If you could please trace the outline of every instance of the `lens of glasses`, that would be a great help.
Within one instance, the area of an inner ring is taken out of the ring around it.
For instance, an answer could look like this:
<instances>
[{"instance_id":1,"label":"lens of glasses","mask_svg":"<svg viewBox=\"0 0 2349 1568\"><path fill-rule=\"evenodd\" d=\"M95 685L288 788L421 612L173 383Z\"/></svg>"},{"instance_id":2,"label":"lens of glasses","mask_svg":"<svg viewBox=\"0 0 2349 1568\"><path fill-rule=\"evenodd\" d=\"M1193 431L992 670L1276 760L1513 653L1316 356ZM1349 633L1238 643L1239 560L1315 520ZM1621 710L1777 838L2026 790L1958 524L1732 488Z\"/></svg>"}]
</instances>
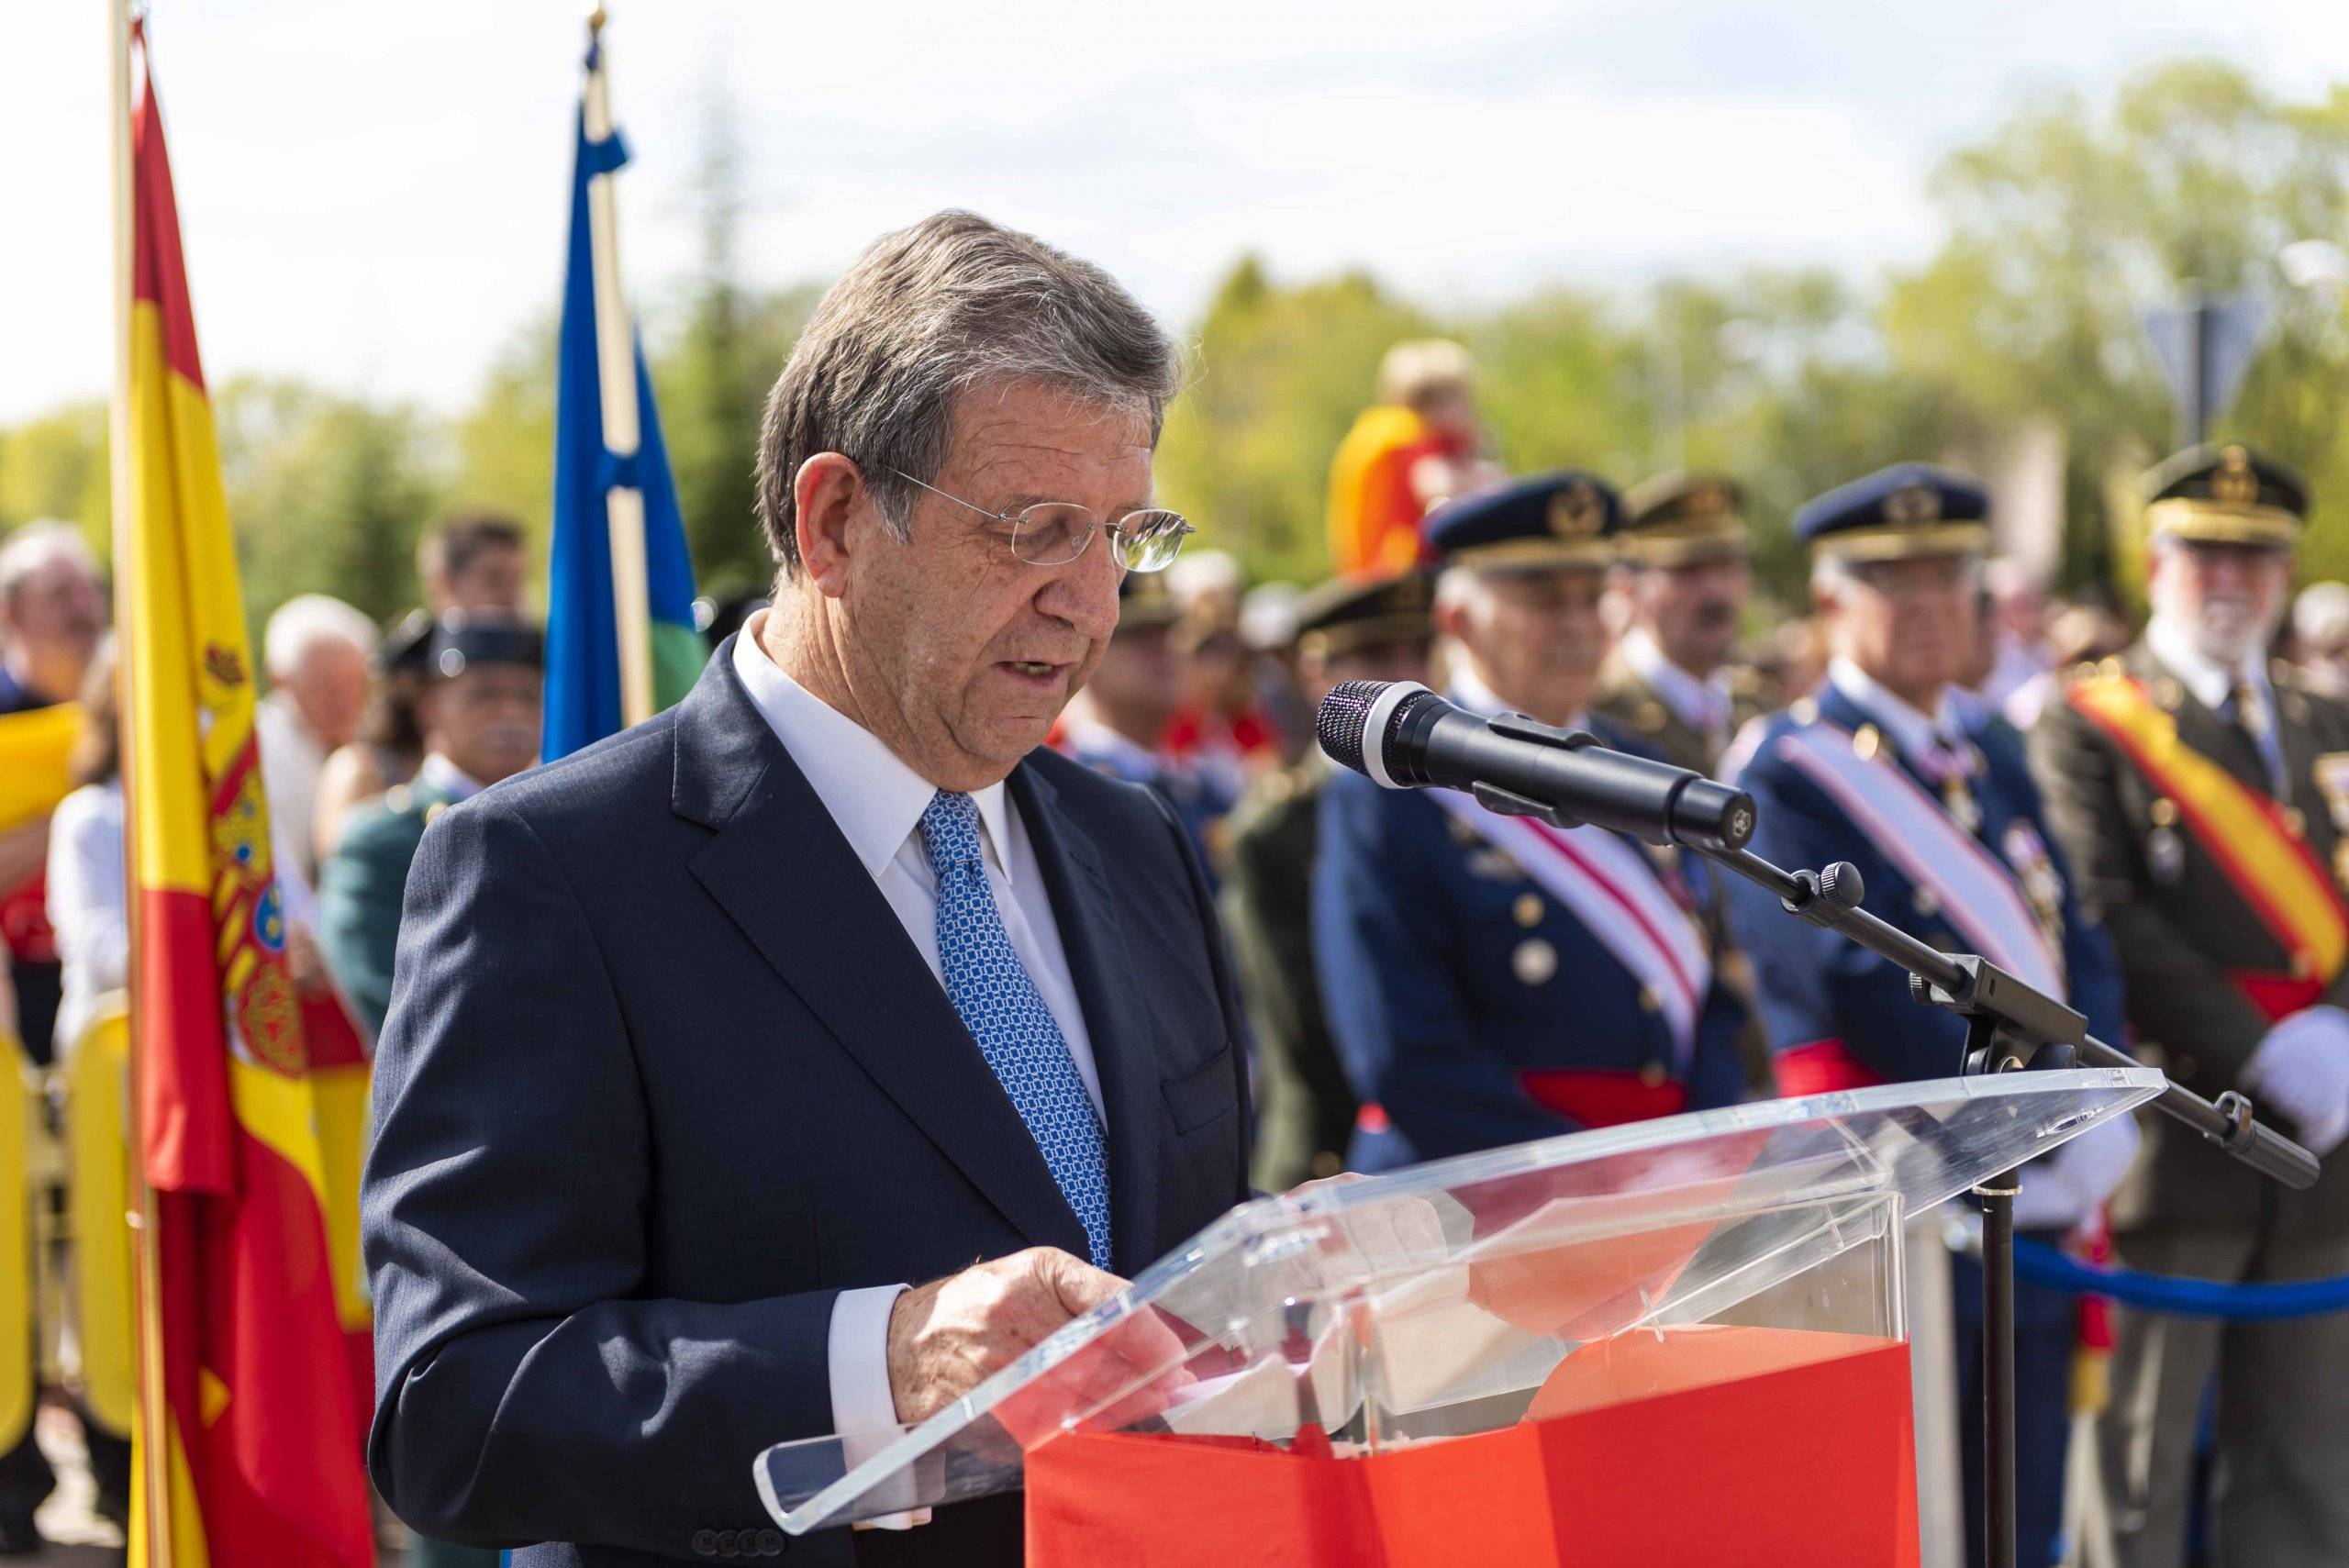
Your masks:
<instances>
[{"instance_id":1,"label":"lens of glasses","mask_svg":"<svg viewBox=\"0 0 2349 1568\"><path fill-rule=\"evenodd\" d=\"M1025 563L1045 566L1062 564L1074 559L1084 550L1097 525L1088 509L1072 504L1046 503L1031 506L1020 513L1011 539L1014 558Z\"/></svg>"},{"instance_id":2,"label":"lens of glasses","mask_svg":"<svg viewBox=\"0 0 2349 1568\"><path fill-rule=\"evenodd\" d=\"M1134 512L1122 518L1111 536L1120 564L1130 571L1147 573L1163 569L1176 558L1191 528L1178 513L1159 509L1148 509Z\"/></svg>"}]
</instances>

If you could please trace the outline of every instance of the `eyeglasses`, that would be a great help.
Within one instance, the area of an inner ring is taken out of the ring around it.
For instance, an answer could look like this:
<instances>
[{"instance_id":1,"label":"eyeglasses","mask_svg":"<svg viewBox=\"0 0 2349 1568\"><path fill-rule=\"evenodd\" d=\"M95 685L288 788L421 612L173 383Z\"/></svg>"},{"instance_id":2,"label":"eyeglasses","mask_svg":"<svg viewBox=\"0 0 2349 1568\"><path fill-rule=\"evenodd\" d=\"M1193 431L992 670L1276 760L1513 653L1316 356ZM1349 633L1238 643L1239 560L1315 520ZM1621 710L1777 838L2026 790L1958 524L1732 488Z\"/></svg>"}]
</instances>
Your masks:
<instances>
[{"instance_id":1,"label":"eyeglasses","mask_svg":"<svg viewBox=\"0 0 2349 1568\"><path fill-rule=\"evenodd\" d=\"M1088 547L1096 532L1106 528L1112 550L1122 570L1147 573L1163 569L1178 556L1185 539L1197 530L1179 514L1161 508L1139 508L1104 525L1089 508L1072 503L1047 502L1031 505L1017 512L995 512L941 490L894 467L888 471L916 486L1009 528L1012 557L1027 565L1055 566L1074 560Z\"/></svg>"}]
</instances>

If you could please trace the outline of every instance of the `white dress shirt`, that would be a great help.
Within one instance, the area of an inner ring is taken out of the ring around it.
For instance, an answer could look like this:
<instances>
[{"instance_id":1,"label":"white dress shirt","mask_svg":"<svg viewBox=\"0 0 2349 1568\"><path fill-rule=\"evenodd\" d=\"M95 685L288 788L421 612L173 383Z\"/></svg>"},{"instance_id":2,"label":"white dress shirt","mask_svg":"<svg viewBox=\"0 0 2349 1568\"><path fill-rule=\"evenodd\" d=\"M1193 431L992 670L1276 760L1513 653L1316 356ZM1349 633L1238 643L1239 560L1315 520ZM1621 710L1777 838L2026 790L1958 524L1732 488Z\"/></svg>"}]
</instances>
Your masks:
<instances>
[{"instance_id":1,"label":"white dress shirt","mask_svg":"<svg viewBox=\"0 0 2349 1568\"><path fill-rule=\"evenodd\" d=\"M46 886L46 909L54 932L61 971L61 993L52 1036L56 1061L61 1064L95 1012L98 999L125 986L128 943L124 854L124 795L118 779L76 788L60 802L50 819Z\"/></svg>"},{"instance_id":2,"label":"white dress shirt","mask_svg":"<svg viewBox=\"0 0 2349 1568\"><path fill-rule=\"evenodd\" d=\"M271 817L273 848L279 866L293 866L306 884L314 883L317 870L314 835L315 807L327 751L307 726L289 695L283 691L273 691L255 706L254 717L264 788Z\"/></svg>"},{"instance_id":3,"label":"white dress shirt","mask_svg":"<svg viewBox=\"0 0 2349 1568\"><path fill-rule=\"evenodd\" d=\"M1830 662L1826 680L1851 701L1864 709L1888 735L1897 751L1923 762L1952 750L1963 737L1958 715L1945 689L1932 714L1925 713L1870 676L1850 659L1839 656Z\"/></svg>"},{"instance_id":4,"label":"white dress shirt","mask_svg":"<svg viewBox=\"0 0 2349 1568\"><path fill-rule=\"evenodd\" d=\"M1629 669L1647 683L1664 704L1687 725L1717 742L1726 742L1732 715L1732 698L1726 673L1717 673L1710 680L1699 678L1670 659L1645 628L1632 628L1619 640L1618 652Z\"/></svg>"},{"instance_id":5,"label":"white dress shirt","mask_svg":"<svg viewBox=\"0 0 2349 1568\"><path fill-rule=\"evenodd\" d=\"M2247 689L2252 702L2262 711L2249 717L2259 725L2258 732L2273 733L2274 701L2266 672L2264 650L2255 647L2232 670L2205 655L2183 628L2158 613L2148 622L2144 638L2153 655L2200 702L2214 712L2222 714L2238 681Z\"/></svg>"},{"instance_id":6,"label":"white dress shirt","mask_svg":"<svg viewBox=\"0 0 2349 1568\"><path fill-rule=\"evenodd\" d=\"M762 609L746 621L733 649L734 668L751 701L783 743L904 928L930 971L944 984L936 935L936 881L918 827L938 789L906 764L879 738L803 687L770 660L758 640L768 612ZM1060 1029L1097 1116L1103 1105L1096 1058L1039 863L1016 805L1001 782L972 795L979 811L985 873L1012 945ZM843 1435L893 1429L898 1424L887 1376L886 1344L890 1313L903 1284L842 1291L837 1299L829 1332L829 1373L835 1431Z\"/></svg>"}]
</instances>

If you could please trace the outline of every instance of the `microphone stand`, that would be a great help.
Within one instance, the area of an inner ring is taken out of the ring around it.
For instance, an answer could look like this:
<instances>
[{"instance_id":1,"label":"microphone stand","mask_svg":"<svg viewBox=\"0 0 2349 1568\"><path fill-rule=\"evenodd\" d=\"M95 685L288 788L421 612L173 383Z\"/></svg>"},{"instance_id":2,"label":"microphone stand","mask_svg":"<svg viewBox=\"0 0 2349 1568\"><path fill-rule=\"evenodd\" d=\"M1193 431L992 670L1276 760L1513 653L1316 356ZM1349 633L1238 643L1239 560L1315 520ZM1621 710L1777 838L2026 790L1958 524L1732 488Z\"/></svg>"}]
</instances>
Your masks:
<instances>
[{"instance_id":1,"label":"microphone stand","mask_svg":"<svg viewBox=\"0 0 2349 1568\"><path fill-rule=\"evenodd\" d=\"M1858 906L1865 892L1860 873L1848 862L1835 862L1821 872L1787 872L1745 850L1668 833L1675 841L1775 895L1790 915L1842 935L1909 972L1912 999L1954 1012L1967 1021L1963 1074L2076 1066L2137 1067L2143 1064L2087 1033L2086 1017L1976 955L1942 953ZM2019 1192L2019 1172L2011 1171L1974 1189L1983 1210L1986 1540L1990 1568L2015 1568L2015 1405L2013 1333L2013 1200ZM2307 1150L2258 1122L2249 1099L2230 1090L2212 1103L2173 1081L2152 1104L2253 1168L2293 1189L2306 1190L2318 1177L2319 1162ZM1745 822L1727 841L1741 845L1752 826L1749 806Z\"/></svg>"}]
</instances>

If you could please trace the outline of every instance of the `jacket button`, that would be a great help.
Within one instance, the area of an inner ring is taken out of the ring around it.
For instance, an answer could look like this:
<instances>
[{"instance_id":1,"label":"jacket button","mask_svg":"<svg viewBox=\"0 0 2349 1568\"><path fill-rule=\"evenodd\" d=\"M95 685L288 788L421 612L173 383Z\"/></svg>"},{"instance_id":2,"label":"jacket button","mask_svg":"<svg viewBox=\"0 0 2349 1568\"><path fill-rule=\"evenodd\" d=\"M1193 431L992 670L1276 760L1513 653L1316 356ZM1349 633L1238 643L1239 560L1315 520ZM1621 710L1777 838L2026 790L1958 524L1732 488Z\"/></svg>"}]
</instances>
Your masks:
<instances>
[{"instance_id":1,"label":"jacket button","mask_svg":"<svg viewBox=\"0 0 2349 1568\"><path fill-rule=\"evenodd\" d=\"M757 1547L761 1555L770 1557L781 1556L785 1549L785 1543L780 1531L770 1528L760 1530L757 1537Z\"/></svg>"},{"instance_id":2,"label":"jacket button","mask_svg":"<svg viewBox=\"0 0 2349 1568\"><path fill-rule=\"evenodd\" d=\"M716 1539L717 1554L722 1558L729 1558L737 1555L737 1532L728 1529L718 1532Z\"/></svg>"},{"instance_id":3,"label":"jacket button","mask_svg":"<svg viewBox=\"0 0 2349 1568\"><path fill-rule=\"evenodd\" d=\"M692 1549L698 1555L707 1557L716 1555L715 1532L707 1528L695 1532L691 1539Z\"/></svg>"}]
</instances>

